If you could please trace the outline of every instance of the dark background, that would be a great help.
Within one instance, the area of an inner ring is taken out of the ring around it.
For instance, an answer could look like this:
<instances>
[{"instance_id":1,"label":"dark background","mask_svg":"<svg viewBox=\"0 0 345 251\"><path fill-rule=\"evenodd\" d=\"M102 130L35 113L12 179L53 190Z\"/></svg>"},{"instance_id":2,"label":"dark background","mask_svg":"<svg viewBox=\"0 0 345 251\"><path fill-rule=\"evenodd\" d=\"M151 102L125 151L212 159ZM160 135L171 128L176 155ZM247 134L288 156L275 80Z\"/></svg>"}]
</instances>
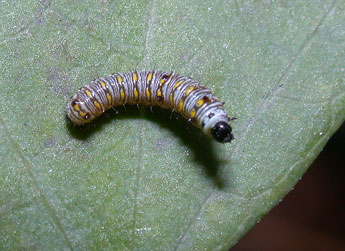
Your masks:
<instances>
[{"instance_id":1,"label":"dark background","mask_svg":"<svg viewBox=\"0 0 345 251\"><path fill-rule=\"evenodd\" d=\"M326 250L328 251L339 250L345 251L345 139L345 123L341 128L334 134L318 157L295 187L295 189L288 194L281 203L277 206L244 236L231 250L239 251L246 250Z\"/></svg>"}]
</instances>

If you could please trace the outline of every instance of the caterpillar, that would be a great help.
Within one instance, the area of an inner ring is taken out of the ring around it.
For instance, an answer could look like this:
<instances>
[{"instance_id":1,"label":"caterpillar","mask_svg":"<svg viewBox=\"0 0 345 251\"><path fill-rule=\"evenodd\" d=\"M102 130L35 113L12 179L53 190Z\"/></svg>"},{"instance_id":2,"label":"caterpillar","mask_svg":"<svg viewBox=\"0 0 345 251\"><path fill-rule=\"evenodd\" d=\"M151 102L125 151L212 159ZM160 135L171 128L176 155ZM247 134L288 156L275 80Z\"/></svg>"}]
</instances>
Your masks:
<instances>
[{"instance_id":1,"label":"caterpillar","mask_svg":"<svg viewBox=\"0 0 345 251\"><path fill-rule=\"evenodd\" d=\"M208 89L192 79L187 77L182 76L174 72L153 71L135 71L124 73L118 73L92 81L90 85L80 88L67 104L67 117L76 125L82 125L90 122L107 110L111 108L126 104L142 104L148 106L154 106L158 105L164 109L171 109L180 114L197 127L201 128L204 133L214 138L216 141L224 143L230 142L233 138L232 129L228 123L231 119L229 118L222 102Z\"/></svg>"}]
</instances>

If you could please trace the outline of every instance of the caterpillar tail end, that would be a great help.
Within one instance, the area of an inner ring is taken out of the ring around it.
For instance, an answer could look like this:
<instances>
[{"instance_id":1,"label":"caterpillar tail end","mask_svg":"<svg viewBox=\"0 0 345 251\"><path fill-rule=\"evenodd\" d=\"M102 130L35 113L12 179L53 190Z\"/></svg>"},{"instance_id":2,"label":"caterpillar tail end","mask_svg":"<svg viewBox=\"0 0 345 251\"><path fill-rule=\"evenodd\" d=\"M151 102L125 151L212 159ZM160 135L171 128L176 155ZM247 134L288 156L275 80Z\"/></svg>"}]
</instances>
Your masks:
<instances>
[{"instance_id":1,"label":"caterpillar tail end","mask_svg":"<svg viewBox=\"0 0 345 251\"><path fill-rule=\"evenodd\" d=\"M80 126L85 124L88 123L94 119L94 116L90 113L83 110L86 110L83 102L80 102L77 97L77 95L76 95L72 97L72 98L68 103L66 108L67 112L67 116L76 126Z\"/></svg>"}]
</instances>

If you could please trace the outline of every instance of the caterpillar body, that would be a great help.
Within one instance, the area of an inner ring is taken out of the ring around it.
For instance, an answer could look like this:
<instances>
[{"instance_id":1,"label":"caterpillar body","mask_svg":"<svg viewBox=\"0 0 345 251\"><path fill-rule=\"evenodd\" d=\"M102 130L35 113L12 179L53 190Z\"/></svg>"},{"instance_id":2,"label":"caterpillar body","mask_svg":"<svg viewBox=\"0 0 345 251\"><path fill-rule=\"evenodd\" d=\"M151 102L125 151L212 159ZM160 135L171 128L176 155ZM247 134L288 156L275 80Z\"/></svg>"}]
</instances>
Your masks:
<instances>
[{"instance_id":1,"label":"caterpillar body","mask_svg":"<svg viewBox=\"0 0 345 251\"><path fill-rule=\"evenodd\" d=\"M67 105L67 115L72 122L77 125L82 125L90 122L107 110L111 108L126 104L142 104L148 106L159 106L165 109L170 109L181 114L185 118L196 126L202 129L204 133L211 136L218 141L223 143L230 142L233 138L232 129L228 123L229 118L222 103L211 91L194 80L190 78L182 76L174 72L153 71L118 73L92 81L91 84L81 88L70 100Z\"/></svg>"}]
</instances>

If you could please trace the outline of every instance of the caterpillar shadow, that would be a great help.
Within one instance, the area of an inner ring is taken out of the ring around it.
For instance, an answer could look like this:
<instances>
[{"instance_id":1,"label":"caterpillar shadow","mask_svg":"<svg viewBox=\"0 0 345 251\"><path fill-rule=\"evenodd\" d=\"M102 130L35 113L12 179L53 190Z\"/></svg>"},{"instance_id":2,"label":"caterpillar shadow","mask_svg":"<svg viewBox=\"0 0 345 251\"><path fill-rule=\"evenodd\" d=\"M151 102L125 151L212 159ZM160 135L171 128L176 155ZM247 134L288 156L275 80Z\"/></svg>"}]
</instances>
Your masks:
<instances>
[{"instance_id":1,"label":"caterpillar shadow","mask_svg":"<svg viewBox=\"0 0 345 251\"><path fill-rule=\"evenodd\" d=\"M213 144L216 144L213 139L203 134L200 129L196 128L180 115L175 113L171 114L171 110L165 110L158 107L152 107L152 113L148 107L144 107L144 118L159 125L159 126L168 130L185 145L190 149L193 154L193 161L198 165L203 167L206 177L212 180L214 185L219 189L225 188L225 181L221 176L219 170L221 165L225 163L225 161L218 158ZM112 110L109 111L104 114L91 123L83 126L76 126L66 117L66 126L73 137L80 140L85 140L95 133L102 130L103 126L109 123L114 119L120 120L131 119L142 119L139 110L136 106L117 107L118 113Z\"/></svg>"}]
</instances>

